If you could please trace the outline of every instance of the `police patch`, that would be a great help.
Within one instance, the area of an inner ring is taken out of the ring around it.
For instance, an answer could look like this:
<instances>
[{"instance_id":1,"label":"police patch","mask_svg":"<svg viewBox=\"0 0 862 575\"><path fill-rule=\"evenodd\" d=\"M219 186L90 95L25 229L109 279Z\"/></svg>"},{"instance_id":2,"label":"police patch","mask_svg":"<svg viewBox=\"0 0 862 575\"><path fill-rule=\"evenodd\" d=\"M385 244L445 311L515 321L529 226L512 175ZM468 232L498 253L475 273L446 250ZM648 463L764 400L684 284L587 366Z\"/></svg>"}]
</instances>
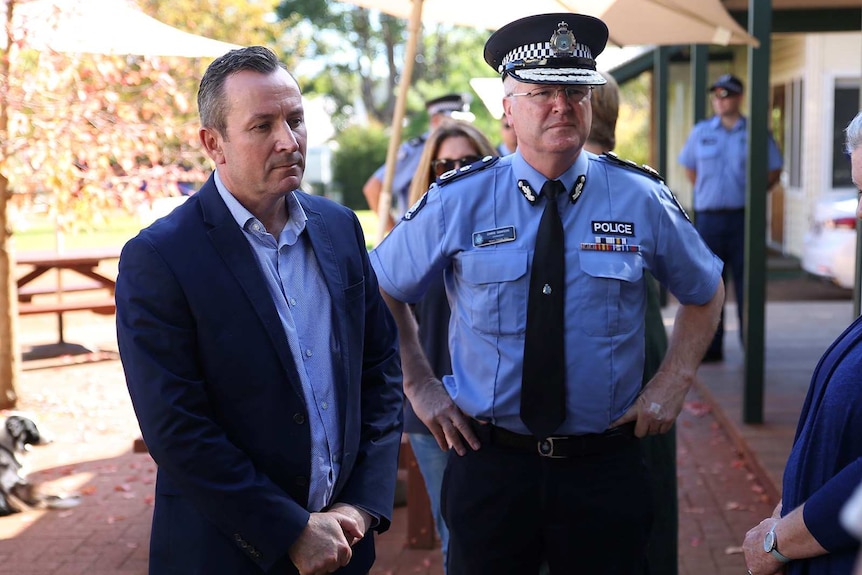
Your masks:
<instances>
[{"instance_id":1,"label":"police patch","mask_svg":"<svg viewBox=\"0 0 862 575\"><path fill-rule=\"evenodd\" d=\"M402 219L406 221L412 220L419 211L426 205L427 201L427 192L410 207L404 215Z\"/></svg>"},{"instance_id":2,"label":"police patch","mask_svg":"<svg viewBox=\"0 0 862 575\"><path fill-rule=\"evenodd\" d=\"M591 225L591 229L594 234L609 234L627 236L634 236L635 231L634 227L634 223L630 222L600 221L592 221Z\"/></svg>"}]
</instances>

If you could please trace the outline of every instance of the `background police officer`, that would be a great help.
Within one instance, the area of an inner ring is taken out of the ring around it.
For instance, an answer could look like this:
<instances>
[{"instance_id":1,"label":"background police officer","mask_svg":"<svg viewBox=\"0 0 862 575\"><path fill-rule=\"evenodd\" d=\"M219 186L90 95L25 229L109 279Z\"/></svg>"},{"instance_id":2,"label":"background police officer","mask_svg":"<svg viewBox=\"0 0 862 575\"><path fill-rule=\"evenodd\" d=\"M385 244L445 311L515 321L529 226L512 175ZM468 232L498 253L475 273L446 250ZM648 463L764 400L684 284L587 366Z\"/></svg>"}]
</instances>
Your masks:
<instances>
[{"instance_id":1,"label":"background police officer","mask_svg":"<svg viewBox=\"0 0 862 575\"><path fill-rule=\"evenodd\" d=\"M730 74L724 74L710 88L714 117L697 123L679 155L679 163L685 167L687 176L694 188L695 225L712 251L720 257L732 274L740 328L739 333L742 338L745 206L747 163L747 120L740 112L743 89L742 80ZM768 189L779 180L783 160L771 134L768 140ZM723 357L723 314L712 343L705 354L704 361L721 361Z\"/></svg>"},{"instance_id":2,"label":"background police officer","mask_svg":"<svg viewBox=\"0 0 862 575\"><path fill-rule=\"evenodd\" d=\"M610 157L581 153L591 127L590 87L606 81L595 69L594 56L602 52L609 34L604 22L588 16L560 13L527 17L500 28L486 43L485 60L503 76L505 114L518 135L517 153L444 174L370 256L384 296L398 321L405 389L415 409L443 447L451 449L443 487L444 516L450 531L448 575L535 574L544 560L552 573L632 574L642 570L652 508L649 479L637 437L667 432L676 418L717 323L724 294L720 260L711 253L660 178ZM428 284L442 272L452 308L450 335L453 375L437 381L422 353L407 303L421 298ZM667 354L657 374L642 389L646 268L681 301Z\"/></svg>"},{"instance_id":3,"label":"background police officer","mask_svg":"<svg viewBox=\"0 0 862 575\"><path fill-rule=\"evenodd\" d=\"M400 218L409 207L408 200L410 183L418 165L428 134L448 118L472 121L475 117L469 110L469 99L463 94L454 93L444 95L425 102L426 110L429 117L429 131L422 135L403 142L398 150L391 191L392 193L394 212ZM387 164L383 164L370 176L363 187L363 193L370 208L376 213ZM389 228L394 224L394 219L390 215Z\"/></svg>"}]
</instances>

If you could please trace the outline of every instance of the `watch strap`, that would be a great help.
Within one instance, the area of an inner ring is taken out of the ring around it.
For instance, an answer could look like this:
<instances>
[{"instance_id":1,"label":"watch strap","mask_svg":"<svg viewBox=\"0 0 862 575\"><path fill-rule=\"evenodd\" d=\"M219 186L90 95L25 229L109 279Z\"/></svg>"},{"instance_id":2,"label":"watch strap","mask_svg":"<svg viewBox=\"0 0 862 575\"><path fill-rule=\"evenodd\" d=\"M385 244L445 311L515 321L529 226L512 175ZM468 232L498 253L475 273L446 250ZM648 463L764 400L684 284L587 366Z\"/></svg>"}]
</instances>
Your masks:
<instances>
[{"instance_id":1,"label":"watch strap","mask_svg":"<svg viewBox=\"0 0 862 575\"><path fill-rule=\"evenodd\" d=\"M779 561L783 563L788 563L792 560L791 559L780 553L777 549L773 548L769 553Z\"/></svg>"}]
</instances>

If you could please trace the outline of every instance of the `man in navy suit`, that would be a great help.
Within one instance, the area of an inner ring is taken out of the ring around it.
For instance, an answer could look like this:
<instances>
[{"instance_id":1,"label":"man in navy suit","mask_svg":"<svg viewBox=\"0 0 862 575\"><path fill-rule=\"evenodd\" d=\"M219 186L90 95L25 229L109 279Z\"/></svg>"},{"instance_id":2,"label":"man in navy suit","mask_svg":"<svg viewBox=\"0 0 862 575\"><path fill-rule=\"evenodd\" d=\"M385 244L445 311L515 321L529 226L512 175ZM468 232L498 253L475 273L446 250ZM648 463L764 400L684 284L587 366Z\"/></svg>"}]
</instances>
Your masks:
<instances>
[{"instance_id":1,"label":"man in navy suit","mask_svg":"<svg viewBox=\"0 0 862 575\"><path fill-rule=\"evenodd\" d=\"M198 96L201 142L217 168L201 190L169 215L144 230L123 248L116 291L119 348L130 394L146 444L159 467L150 551L150 574L367 574L375 558L372 531L388 529L393 505L402 422L401 374L394 322L380 296L358 220L350 209L298 191L304 169L307 136L300 87L273 52L260 46L234 50L214 61L202 79Z\"/></svg>"}]
</instances>

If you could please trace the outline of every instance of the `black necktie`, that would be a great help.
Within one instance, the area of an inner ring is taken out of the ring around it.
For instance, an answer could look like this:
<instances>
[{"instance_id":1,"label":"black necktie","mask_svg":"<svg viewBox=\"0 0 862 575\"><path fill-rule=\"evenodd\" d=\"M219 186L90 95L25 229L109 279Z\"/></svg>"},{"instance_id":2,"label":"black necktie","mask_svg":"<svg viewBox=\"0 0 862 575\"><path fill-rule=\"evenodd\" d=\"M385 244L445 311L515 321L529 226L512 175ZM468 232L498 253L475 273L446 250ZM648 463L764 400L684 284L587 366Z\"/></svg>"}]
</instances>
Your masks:
<instances>
[{"instance_id":1,"label":"black necktie","mask_svg":"<svg viewBox=\"0 0 862 575\"><path fill-rule=\"evenodd\" d=\"M522 382L520 415L522 420L534 436L541 438L549 437L564 421L565 415L564 282L565 273L564 236L556 198L559 193L565 194L565 186L559 180L548 180L541 189L541 196L546 198L546 203L539 227L533 257L528 299Z\"/></svg>"}]
</instances>

